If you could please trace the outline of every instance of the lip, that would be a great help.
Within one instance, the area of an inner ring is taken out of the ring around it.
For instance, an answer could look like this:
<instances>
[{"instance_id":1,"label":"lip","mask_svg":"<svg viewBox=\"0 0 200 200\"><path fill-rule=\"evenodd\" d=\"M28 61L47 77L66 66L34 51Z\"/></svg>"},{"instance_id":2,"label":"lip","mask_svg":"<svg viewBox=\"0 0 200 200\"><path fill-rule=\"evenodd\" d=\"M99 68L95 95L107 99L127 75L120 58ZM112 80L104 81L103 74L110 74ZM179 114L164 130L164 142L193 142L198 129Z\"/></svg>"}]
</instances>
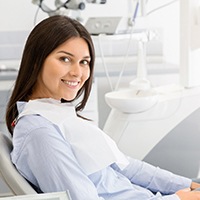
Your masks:
<instances>
[{"instance_id":1,"label":"lip","mask_svg":"<svg viewBox=\"0 0 200 200\"><path fill-rule=\"evenodd\" d=\"M79 85L80 81L75 81L63 80L62 78L62 82L68 86L71 87L77 87Z\"/></svg>"}]
</instances>

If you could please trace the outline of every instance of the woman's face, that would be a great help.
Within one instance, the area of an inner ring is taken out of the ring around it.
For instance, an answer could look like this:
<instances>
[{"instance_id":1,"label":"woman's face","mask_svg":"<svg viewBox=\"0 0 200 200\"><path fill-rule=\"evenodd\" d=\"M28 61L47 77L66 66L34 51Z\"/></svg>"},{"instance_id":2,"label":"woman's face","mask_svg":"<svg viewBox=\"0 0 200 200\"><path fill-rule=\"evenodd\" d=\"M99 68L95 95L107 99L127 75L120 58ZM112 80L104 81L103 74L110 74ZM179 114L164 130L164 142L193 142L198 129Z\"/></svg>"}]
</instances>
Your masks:
<instances>
[{"instance_id":1,"label":"woman's face","mask_svg":"<svg viewBox=\"0 0 200 200\"><path fill-rule=\"evenodd\" d=\"M36 86L33 91L31 98L33 99L38 98L51 98L59 100L62 98L66 100L72 100L76 97L77 93L82 87L87 79L89 78L90 74L90 54L88 45L85 40L81 38L75 37L67 41L55 49L46 59L43 66L40 74L37 81Z\"/></svg>"}]
</instances>

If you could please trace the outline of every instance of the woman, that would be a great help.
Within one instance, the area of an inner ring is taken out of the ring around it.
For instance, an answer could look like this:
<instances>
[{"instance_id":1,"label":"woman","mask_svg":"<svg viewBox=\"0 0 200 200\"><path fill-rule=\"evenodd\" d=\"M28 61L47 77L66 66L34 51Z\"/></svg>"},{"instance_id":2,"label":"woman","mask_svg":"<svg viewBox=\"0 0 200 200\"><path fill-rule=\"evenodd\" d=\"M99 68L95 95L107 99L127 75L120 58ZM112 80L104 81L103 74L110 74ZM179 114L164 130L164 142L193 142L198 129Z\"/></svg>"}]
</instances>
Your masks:
<instances>
[{"instance_id":1,"label":"woman","mask_svg":"<svg viewBox=\"0 0 200 200\"><path fill-rule=\"evenodd\" d=\"M95 53L91 37L84 27L79 22L64 16L53 16L44 20L37 25L30 34L27 40L23 54L19 71L15 86L8 105L6 117L8 129L13 136L13 150L11 154L12 161L18 170L36 189L40 189L43 192L69 191L73 200L95 200L99 199L112 200L147 200L170 199L193 200L200 199L200 193L196 191L190 191L200 187L200 185L191 181L190 179L175 175L167 171L152 166L146 163L127 157L121 152L110 138L88 120L80 116L80 111L84 108L90 93L92 83ZM77 105L72 104L79 96L83 95L81 102Z\"/></svg>"}]
</instances>

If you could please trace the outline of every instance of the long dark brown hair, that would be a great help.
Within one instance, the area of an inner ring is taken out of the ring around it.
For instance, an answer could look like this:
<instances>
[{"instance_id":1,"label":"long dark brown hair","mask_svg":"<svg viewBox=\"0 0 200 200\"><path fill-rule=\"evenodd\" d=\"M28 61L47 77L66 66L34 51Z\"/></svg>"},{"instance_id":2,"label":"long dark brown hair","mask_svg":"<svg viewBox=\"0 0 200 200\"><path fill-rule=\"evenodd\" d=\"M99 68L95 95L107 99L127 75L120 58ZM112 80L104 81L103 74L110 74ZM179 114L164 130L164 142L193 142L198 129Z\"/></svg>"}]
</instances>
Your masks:
<instances>
[{"instance_id":1,"label":"long dark brown hair","mask_svg":"<svg viewBox=\"0 0 200 200\"><path fill-rule=\"evenodd\" d=\"M87 43L89 48L91 58L90 67L90 76L83 86L79 91L75 99L79 97L83 94L82 100L76 107L76 112L80 111L84 108L89 96L91 89L93 79L94 63L95 55L93 43L90 35L83 25L77 21L73 19L66 16L52 16L43 20L37 25L34 28L31 32L26 42L23 53L19 70L15 85L9 101L7 105L6 117L6 121L7 127L12 136L13 130L12 122L17 118L18 114L16 103L18 101L28 101L34 87L36 83L38 76L41 71L44 62L48 55L56 48L60 45L68 40L73 37L80 37L84 39Z\"/></svg>"}]
</instances>

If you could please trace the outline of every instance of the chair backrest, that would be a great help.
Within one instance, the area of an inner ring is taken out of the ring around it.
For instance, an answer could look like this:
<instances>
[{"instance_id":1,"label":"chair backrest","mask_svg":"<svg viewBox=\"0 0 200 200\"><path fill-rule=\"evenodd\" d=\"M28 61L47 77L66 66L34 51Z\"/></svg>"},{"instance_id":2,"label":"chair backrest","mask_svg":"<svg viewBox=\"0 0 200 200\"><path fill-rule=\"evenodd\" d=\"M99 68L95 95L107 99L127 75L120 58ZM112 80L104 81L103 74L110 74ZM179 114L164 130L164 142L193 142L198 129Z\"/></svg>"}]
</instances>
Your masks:
<instances>
[{"instance_id":1,"label":"chair backrest","mask_svg":"<svg viewBox=\"0 0 200 200\"><path fill-rule=\"evenodd\" d=\"M10 154L12 150L12 139L8 136L0 132L0 173L5 182L9 188L10 188L14 195L37 194L36 193L36 192L26 180L26 179L22 177L15 167L11 161L10 156Z\"/></svg>"}]
</instances>

